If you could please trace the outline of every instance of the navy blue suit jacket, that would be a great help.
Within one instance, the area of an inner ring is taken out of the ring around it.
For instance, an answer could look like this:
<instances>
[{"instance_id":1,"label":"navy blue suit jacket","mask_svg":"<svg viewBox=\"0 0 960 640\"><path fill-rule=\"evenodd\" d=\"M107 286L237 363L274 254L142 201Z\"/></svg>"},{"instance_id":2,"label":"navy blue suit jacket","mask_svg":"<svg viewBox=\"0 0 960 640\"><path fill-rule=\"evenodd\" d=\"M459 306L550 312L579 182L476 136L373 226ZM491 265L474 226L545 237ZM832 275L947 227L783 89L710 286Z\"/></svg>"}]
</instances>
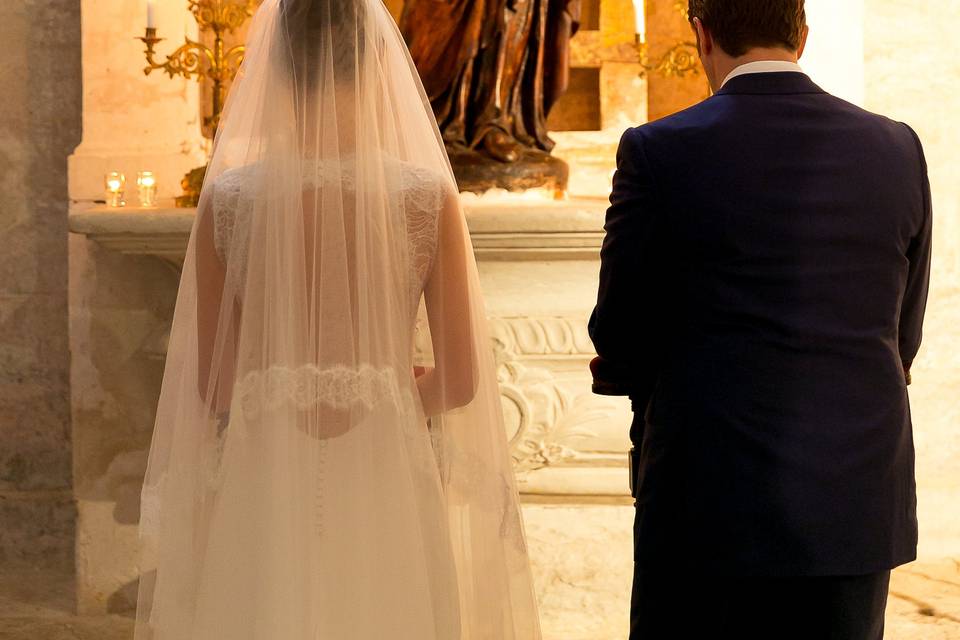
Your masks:
<instances>
[{"instance_id":1,"label":"navy blue suit jacket","mask_svg":"<svg viewBox=\"0 0 960 640\"><path fill-rule=\"evenodd\" d=\"M928 286L931 243L931 202L925 162L919 140L910 127L870 113L828 94L800 72L737 76L712 98L676 115L627 131L621 141L603 248L598 303L589 327L599 357L629 374L639 395L650 399L642 441L635 533L638 563L744 575L854 575L886 570L915 558L917 534L913 439L905 373L918 351Z\"/></svg>"}]
</instances>

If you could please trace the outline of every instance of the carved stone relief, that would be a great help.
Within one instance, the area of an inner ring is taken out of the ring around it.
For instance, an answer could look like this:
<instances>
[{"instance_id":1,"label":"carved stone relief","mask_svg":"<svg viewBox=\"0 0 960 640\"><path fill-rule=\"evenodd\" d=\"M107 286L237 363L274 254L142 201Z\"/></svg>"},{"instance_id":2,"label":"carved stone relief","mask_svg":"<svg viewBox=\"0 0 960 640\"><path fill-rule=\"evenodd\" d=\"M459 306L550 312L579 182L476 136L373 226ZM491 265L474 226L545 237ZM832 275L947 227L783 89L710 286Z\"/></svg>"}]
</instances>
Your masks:
<instances>
[{"instance_id":1,"label":"carved stone relief","mask_svg":"<svg viewBox=\"0 0 960 640\"><path fill-rule=\"evenodd\" d=\"M613 400L593 395L590 390L588 364L594 353L585 325L571 319L558 317L491 318L491 328L506 426L516 470L526 472L550 466L589 463L588 442L597 436L600 426L620 414L618 404ZM546 364L546 356L576 362L583 373L571 378L545 366L530 366L529 360L534 359Z\"/></svg>"}]
</instances>

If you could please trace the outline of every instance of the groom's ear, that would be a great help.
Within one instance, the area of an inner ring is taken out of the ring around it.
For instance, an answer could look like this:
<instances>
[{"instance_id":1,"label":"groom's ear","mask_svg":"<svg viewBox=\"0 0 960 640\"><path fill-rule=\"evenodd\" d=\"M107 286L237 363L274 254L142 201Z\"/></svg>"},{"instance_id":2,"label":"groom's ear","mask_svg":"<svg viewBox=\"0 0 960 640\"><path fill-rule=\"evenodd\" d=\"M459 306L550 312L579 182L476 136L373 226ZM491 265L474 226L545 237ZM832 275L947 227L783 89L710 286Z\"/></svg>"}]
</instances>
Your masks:
<instances>
[{"instance_id":1,"label":"groom's ear","mask_svg":"<svg viewBox=\"0 0 960 640\"><path fill-rule=\"evenodd\" d=\"M699 17L694 17L691 22L696 36L698 52L701 59L713 53L714 43L712 35L704 26Z\"/></svg>"},{"instance_id":2,"label":"groom's ear","mask_svg":"<svg viewBox=\"0 0 960 640\"><path fill-rule=\"evenodd\" d=\"M810 30L808 25L805 25L802 32L800 40L800 44L797 52L798 60L802 57L806 46Z\"/></svg>"}]
</instances>

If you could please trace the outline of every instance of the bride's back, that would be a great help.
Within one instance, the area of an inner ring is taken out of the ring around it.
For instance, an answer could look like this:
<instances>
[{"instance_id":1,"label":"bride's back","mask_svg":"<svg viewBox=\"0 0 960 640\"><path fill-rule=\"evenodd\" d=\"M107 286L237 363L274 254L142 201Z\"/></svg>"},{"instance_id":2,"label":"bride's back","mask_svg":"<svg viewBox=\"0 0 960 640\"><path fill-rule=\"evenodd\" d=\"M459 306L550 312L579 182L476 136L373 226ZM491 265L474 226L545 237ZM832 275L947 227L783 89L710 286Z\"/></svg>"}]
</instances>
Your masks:
<instances>
[{"instance_id":1,"label":"bride's back","mask_svg":"<svg viewBox=\"0 0 960 640\"><path fill-rule=\"evenodd\" d=\"M384 268L394 270L396 285L405 285L409 296L408 318L416 311L436 251L439 216L446 196L450 195L449 181L435 171L395 159L387 159L383 164L388 170L381 181L359 186L355 162L340 164L309 160L303 164L301 199L303 266L304 273L319 276L324 265L323 246L326 241L325 234L334 234L333 242L341 242L346 264L347 300L356 300L363 284L357 279L359 255L357 233L377 234L382 231L364 223L363 196L379 189L392 204L396 225L407 233L401 243L406 254L405 271L395 271L397 264L383 264ZM249 244L261 240L251 237L251 225L257 198L256 189L259 182L256 166L228 170L211 182L215 252L222 263L229 266L233 277L245 282L248 270ZM333 231L324 219L324 203L330 199L330 190L339 204ZM312 296L334 295L332 291L323 291L321 277L308 278L308 294ZM378 255L362 258L377 261ZM379 257L387 261L387 254Z\"/></svg>"}]
</instances>

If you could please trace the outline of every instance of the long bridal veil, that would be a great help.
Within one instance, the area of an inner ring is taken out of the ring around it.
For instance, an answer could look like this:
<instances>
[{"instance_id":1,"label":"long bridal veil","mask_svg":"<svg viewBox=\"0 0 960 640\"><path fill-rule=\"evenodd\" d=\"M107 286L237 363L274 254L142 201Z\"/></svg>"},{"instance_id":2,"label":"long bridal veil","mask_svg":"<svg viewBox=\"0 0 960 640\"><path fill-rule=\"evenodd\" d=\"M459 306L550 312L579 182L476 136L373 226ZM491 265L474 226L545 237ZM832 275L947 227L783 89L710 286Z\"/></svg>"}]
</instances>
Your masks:
<instances>
[{"instance_id":1,"label":"long bridal veil","mask_svg":"<svg viewBox=\"0 0 960 640\"><path fill-rule=\"evenodd\" d=\"M138 640L381 640L536 640L541 635L474 258L450 166L426 97L398 31L380 0L265 0L254 19L244 63L223 115L183 270L141 506L141 579L136 631Z\"/></svg>"}]
</instances>

